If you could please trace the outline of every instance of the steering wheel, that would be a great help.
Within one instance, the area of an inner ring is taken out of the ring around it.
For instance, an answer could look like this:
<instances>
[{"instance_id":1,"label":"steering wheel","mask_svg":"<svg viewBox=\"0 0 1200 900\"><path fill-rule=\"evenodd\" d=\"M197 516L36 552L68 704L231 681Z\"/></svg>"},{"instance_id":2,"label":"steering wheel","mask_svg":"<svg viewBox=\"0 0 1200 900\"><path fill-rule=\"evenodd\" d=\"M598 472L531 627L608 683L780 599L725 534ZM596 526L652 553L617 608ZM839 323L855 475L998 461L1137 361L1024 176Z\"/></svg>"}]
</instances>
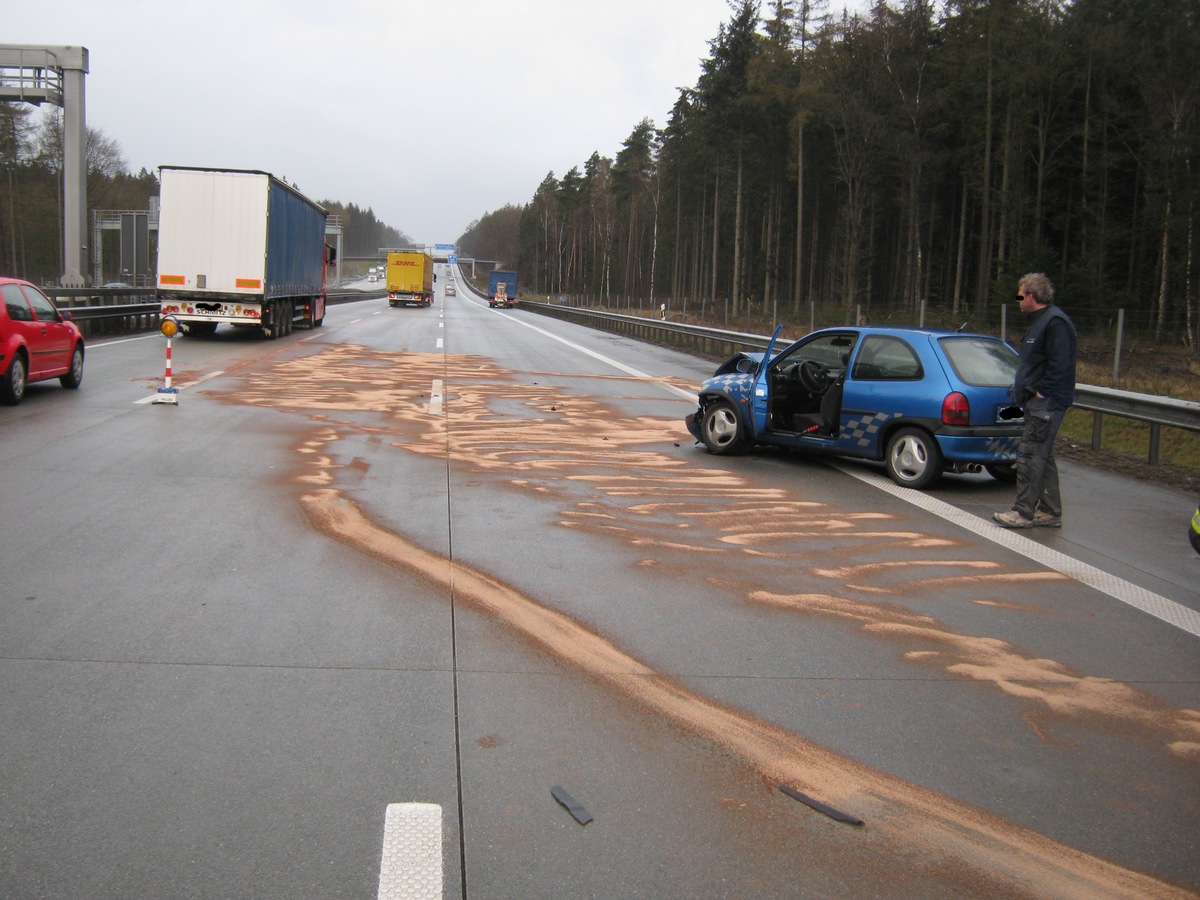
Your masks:
<instances>
[{"instance_id":1,"label":"steering wheel","mask_svg":"<svg viewBox=\"0 0 1200 900\"><path fill-rule=\"evenodd\" d=\"M829 380L829 372L827 368L815 360L809 359L801 363L798 369L799 379L806 390L815 394L822 394L826 390Z\"/></svg>"}]
</instances>

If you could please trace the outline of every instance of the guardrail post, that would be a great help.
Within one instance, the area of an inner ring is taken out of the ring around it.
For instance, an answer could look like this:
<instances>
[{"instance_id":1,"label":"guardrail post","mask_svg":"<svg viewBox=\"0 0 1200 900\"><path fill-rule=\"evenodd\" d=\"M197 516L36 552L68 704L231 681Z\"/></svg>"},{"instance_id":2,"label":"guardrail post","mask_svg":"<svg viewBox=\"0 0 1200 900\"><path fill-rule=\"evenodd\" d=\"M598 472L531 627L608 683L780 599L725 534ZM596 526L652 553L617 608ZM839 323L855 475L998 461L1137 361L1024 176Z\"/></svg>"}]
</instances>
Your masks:
<instances>
[{"instance_id":1,"label":"guardrail post","mask_svg":"<svg viewBox=\"0 0 1200 900\"><path fill-rule=\"evenodd\" d=\"M1150 423L1150 436L1149 457L1148 461L1153 464L1158 462L1161 431L1161 426L1157 423Z\"/></svg>"},{"instance_id":2,"label":"guardrail post","mask_svg":"<svg viewBox=\"0 0 1200 900\"><path fill-rule=\"evenodd\" d=\"M1101 449L1103 429L1103 413L1097 411L1093 411L1093 419L1091 449L1094 451Z\"/></svg>"}]
</instances>

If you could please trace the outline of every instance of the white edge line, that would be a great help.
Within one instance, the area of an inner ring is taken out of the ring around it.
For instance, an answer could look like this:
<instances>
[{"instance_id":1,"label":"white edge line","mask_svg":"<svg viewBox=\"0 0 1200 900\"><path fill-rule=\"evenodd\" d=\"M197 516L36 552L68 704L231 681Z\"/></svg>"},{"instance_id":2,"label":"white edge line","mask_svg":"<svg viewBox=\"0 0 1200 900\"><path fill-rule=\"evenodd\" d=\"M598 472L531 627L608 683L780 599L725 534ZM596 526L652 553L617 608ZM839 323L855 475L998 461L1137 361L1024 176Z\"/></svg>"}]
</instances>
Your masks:
<instances>
[{"instance_id":1,"label":"white edge line","mask_svg":"<svg viewBox=\"0 0 1200 900\"><path fill-rule=\"evenodd\" d=\"M1153 592L1031 540L920 492L897 485L888 479L835 462L829 461L833 467L993 542L1104 593L1119 601L1181 629L1194 636L1200 637L1200 613ZM655 378L507 314L496 312L515 322L636 377L648 379L671 392L692 400L695 396Z\"/></svg>"},{"instance_id":2,"label":"white edge line","mask_svg":"<svg viewBox=\"0 0 1200 900\"><path fill-rule=\"evenodd\" d=\"M1150 615L1200 638L1200 616L1199 612L1023 536L916 490L902 487L885 478L849 465L829 461L834 468L995 543L1103 593L1129 606Z\"/></svg>"},{"instance_id":3,"label":"white edge line","mask_svg":"<svg viewBox=\"0 0 1200 900\"><path fill-rule=\"evenodd\" d=\"M684 399L696 401L696 392L689 392L668 383L663 379L638 370L531 324L506 313L496 311L496 314L504 317L517 324L521 325L561 343L577 351L609 365L618 370L635 377L646 380L669 392Z\"/></svg>"}]
</instances>

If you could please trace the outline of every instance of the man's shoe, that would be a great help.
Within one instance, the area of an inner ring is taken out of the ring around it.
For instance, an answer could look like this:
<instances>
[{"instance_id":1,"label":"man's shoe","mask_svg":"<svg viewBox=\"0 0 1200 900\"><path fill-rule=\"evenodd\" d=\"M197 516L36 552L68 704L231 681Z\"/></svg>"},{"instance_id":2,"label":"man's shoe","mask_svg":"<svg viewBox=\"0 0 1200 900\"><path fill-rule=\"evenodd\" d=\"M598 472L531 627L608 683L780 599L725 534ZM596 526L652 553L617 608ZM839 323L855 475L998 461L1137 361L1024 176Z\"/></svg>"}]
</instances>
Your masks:
<instances>
[{"instance_id":1,"label":"man's shoe","mask_svg":"<svg viewBox=\"0 0 1200 900\"><path fill-rule=\"evenodd\" d=\"M1052 528L1062 528L1062 521L1060 516L1054 516L1043 511L1037 511L1034 515L1033 522L1034 526Z\"/></svg>"},{"instance_id":2,"label":"man's shoe","mask_svg":"<svg viewBox=\"0 0 1200 900\"><path fill-rule=\"evenodd\" d=\"M1009 528L1029 528L1033 527L1035 523L1033 519L1026 518L1015 510L1010 510L1005 512L1000 512L994 513L993 517L995 521L1004 527Z\"/></svg>"}]
</instances>

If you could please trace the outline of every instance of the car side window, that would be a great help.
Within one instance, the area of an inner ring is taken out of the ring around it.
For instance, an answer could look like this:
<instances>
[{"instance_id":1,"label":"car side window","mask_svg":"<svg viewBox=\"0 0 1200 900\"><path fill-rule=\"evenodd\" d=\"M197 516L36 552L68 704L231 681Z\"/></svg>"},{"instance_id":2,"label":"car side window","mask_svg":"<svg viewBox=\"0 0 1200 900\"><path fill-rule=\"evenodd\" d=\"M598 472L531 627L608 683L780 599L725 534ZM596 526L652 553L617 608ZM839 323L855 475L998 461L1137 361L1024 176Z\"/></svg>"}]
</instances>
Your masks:
<instances>
[{"instance_id":1,"label":"car side window","mask_svg":"<svg viewBox=\"0 0 1200 900\"><path fill-rule=\"evenodd\" d=\"M901 339L884 335L870 335L865 338L855 363L852 376L855 380L868 381L893 380L919 380L924 376L920 362L912 348Z\"/></svg>"},{"instance_id":2,"label":"car side window","mask_svg":"<svg viewBox=\"0 0 1200 900\"><path fill-rule=\"evenodd\" d=\"M43 294L35 288L26 287L25 291L39 321L59 321L59 314L50 300Z\"/></svg>"},{"instance_id":3,"label":"car side window","mask_svg":"<svg viewBox=\"0 0 1200 900\"><path fill-rule=\"evenodd\" d=\"M33 312L18 284L9 284L0 285L0 292L3 296L9 319L15 321L34 321Z\"/></svg>"}]
</instances>

